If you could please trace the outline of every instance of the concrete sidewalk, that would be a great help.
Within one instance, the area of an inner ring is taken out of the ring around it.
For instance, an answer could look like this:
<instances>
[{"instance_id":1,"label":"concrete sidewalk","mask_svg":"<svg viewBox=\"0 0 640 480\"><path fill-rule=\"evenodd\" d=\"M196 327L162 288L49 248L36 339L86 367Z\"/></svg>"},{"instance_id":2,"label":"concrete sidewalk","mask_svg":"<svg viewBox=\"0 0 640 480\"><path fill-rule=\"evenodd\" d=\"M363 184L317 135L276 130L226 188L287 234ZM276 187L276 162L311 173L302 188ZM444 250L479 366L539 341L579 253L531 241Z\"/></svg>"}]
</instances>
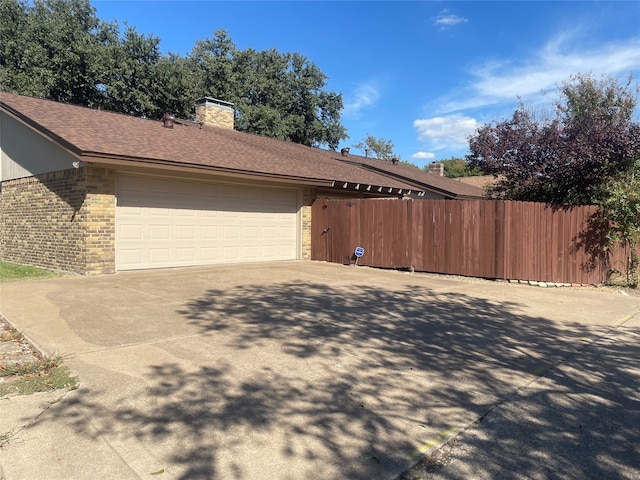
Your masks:
<instances>
[{"instance_id":1,"label":"concrete sidewalk","mask_svg":"<svg viewBox=\"0 0 640 480\"><path fill-rule=\"evenodd\" d=\"M51 398L25 402L23 396L0 400L3 418L10 411L17 429L26 424L0 453L1 473L8 479L124 478L243 479L392 479L437 446L524 389L534 388L544 375L598 339L605 338L640 309L640 298L592 289L551 289L306 262L133 272L100 277L58 279L0 285L0 311L46 352L68 354L70 367L80 377L81 388L50 406Z\"/></svg>"}]
</instances>

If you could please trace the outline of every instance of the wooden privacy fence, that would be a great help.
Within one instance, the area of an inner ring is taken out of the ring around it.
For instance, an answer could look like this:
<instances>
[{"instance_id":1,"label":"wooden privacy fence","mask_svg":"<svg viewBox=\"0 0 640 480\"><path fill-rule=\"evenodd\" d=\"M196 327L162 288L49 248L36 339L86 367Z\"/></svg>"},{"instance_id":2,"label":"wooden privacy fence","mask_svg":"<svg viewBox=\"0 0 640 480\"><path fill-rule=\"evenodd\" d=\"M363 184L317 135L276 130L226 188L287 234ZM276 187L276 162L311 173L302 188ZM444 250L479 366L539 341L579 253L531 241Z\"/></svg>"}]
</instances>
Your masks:
<instances>
[{"instance_id":1,"label":"wooden privacy fence","mask_svg":"<svg viewBox=\"0 0 640 480\"><path fill-rule=\"evenodd\" d=\"M592 229L589 221L596 207L584 206L569 208L555 207L541 203L489 200L352 199L342 200L316 200L312 207L312 259L346 264L355 261L354 252L357 246L365 249L357 264L387 268L406 268L420 271L488 278L527 280L560 283L597 284L606 281L611 267L625 271L626 251L622 247L605 256L602 252L602 235Z\"/></svg>"}]
</instances>

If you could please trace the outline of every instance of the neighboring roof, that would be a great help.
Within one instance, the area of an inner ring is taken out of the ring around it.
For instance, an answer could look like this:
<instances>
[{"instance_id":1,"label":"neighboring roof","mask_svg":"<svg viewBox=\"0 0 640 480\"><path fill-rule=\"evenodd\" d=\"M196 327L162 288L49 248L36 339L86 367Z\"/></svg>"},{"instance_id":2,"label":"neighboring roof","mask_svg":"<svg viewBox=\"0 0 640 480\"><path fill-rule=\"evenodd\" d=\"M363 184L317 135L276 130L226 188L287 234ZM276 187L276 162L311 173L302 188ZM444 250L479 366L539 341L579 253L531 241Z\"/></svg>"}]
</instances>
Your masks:
<instances>
[{"instance_id":1,"label":"neighboring roof","mask_svg":"<svg viewBox=\"0 0 640 480\"><path fill-rule=\"evenodd\" d=\"M379 168L372 167L364 157L350 156L347 162L339 153L218 127L204 126L188 121L179 122L171 129L162 127L162 122L46 100L0 92L0 108L82 158L99 159L103 162L158 164L207 169L223 174L242 174L301 181L327 186L349 183L351 189L368 186L398 189L404 193L429 190L436 191L456 199L462 191L460 182L443 182L441 178L429 182L418 168L409 176L405 174L397 175L397 171L405 171L405 166L375 160Z\"/></svg>"},{"instance_id":2,"label":"neighboring roof","mask_svg":"<svg viewBox=\"0 0 640 480\"><path fill-rule=\"evenodd\" d=\"M457 198L476 198L484 196L484 191L476 186L459 182L452 179L427 172L415 166L404 163L393 164L392 162L371 158L355 156L342 157L342 160L351 164L358 164L367 169L404 181L408 181L433 191Z\"/></svg>"},{"instance_id":3,"label":"neighboring roof","mask_svg":"<svg viewBox=\"0 0 640 480\"><path fill-rule=\"evenodd\" d=\"M480 176L460 177L454 180L478 187L484 189L489 186L494 184L496 182L496 178L492 175L484 175Z\"/></svg>"}]
</instances>

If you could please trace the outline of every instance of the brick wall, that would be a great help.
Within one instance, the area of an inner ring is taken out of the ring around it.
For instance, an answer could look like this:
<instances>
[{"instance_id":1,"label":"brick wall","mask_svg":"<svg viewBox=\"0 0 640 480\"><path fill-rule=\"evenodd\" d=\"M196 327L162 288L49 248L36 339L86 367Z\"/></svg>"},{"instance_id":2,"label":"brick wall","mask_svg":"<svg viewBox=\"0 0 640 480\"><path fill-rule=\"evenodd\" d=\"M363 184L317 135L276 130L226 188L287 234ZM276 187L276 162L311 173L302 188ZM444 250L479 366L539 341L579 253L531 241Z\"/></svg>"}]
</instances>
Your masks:
<instances>
[{"instance_id":1,"label":"brick wall","mask_svg":"<svg viewBox=\"0 0 640 480\"><path fill-rule=\"evenodd\" d=\"M90 275L94 274L115 273L115 225L116 211L115 188L115 172L109 169L90 167L85 168L85 200L83 208L83 217L85 225L85 265L86 273Z\"/></svg>"},{"instance_id":2,"label":"brick wall","mask_svg":"<svg viewBox=\"0 0 640 480\"><path fill-rule=\"evenodd\" d=\"M218 104L213 102L204 101L196 104L196 121L213 126L233 129L234 127L235 113L233 107Z\"/></svg>"},{"instance_id":3,"label":"brick wall","mask_svg":"<svg viewBox=\"0 0 640 480\"><path fill-rule=\"evenodd\" d=\"M312 238L311 234L312 214L312 210L311 206L317 195L317 189L313 188L304 188L303 193L302 220L302 260L311 260L311 248Z\"/></svg>"},{"instance_id":4,"label":"brick wall","mask_svg":"<svg viewBox=\"0 0 640 480\"><path fill-rule=\"evenodd\" d=\"M108 170L89 167L71 169L3 182L0 188L0 220L2 227L0 234L0 254L5 261L38 266L81 274L111 273L115 271L115 175Z\"/></svg>"}]
</instances>

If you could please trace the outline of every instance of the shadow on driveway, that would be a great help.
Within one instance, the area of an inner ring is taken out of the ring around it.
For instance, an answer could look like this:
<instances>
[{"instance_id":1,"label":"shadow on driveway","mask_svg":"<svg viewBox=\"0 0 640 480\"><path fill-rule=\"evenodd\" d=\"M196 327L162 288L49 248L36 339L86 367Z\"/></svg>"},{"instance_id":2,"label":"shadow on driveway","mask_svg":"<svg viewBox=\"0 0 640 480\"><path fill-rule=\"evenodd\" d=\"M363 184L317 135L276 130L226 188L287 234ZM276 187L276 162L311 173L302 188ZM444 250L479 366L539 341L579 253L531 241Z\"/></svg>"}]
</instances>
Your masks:
<instances>
[{"instance_id":1,"label":"shadow on driveway","mask_svg":"<svg viewBox=\"0 0 640 480\"><path fill-rule=\"evenodd\" d=\"M177 361L153 365L146 373L147 388L139 392L140 397L109 405L92 401L93 395L75 395L54 411L58 418L84 436L126 435L130 433L165 456L171 478L192 479L315 478L328 480L394 478L451 432L475 421L544 374L562 392L562 373L553 368L608 331L602 327L565 323L524 315L522 305L508 301L493 301L413 286L384 289L360 284L338 289L321 283L292 283L245 285L223 290L211 289L199 298L189 299L177 312L201 334L197 347L210 355L210 364L187 368ZM566 405L570 416L592 407L594 417L604 419L624 408L637 408L638 377L628 370L638 361L638 347L631 351L610 346L603 380L611 387L604 400L595 405ZM615 465L634 463L626 448L606 450L606 458L584 458L583 464L574 467L575 478L615 478ZM551 471L561 471L567 465L553 453L558 439L555 419L531 412L537 420L535 446ZM638 427L628 426L611 431L612 437L586 436L574 438L597 443L638 444ZM518 430L512 430L504 440L505 454L517 457ZM591 380L581 388L598 389Z\"/></svg>"}]
</instances>

